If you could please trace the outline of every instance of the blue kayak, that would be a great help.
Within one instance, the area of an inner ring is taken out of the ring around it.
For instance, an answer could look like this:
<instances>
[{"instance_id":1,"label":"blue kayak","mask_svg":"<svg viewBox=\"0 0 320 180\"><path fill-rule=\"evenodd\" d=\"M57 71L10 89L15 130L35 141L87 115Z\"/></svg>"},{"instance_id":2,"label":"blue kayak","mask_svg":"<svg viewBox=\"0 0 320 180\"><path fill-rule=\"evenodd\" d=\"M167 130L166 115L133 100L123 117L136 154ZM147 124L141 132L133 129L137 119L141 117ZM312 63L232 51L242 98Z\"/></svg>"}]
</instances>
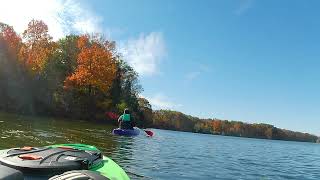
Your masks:
<instances>
[{"instance_id":1,"label":"blue kayak","mask_svg":"<svg viewBox=\"0 0 320 180\"><path fill-rule=\"evenodd\" d=\"M139 135L140 131L138 128L130 129L124 129L116 128L118 129L114 129L112 132L113 134L123 136L135 136Z\"/></svg>"}]
</instances>

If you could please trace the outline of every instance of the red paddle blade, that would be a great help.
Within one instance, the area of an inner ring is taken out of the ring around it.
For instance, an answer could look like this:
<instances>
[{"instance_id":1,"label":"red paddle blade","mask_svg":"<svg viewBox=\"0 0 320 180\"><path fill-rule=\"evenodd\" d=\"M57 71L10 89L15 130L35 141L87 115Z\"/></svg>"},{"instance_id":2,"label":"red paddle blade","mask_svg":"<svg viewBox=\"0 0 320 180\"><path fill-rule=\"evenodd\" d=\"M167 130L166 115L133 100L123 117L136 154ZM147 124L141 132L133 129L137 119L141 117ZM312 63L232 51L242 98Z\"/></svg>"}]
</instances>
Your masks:
<instances>
[{"instance_id":1,"label":"red paddle blade","mask_svg":"<svg viewBox=\"0 0 320 180\"><path fill-rule=\"evenodd\" d=\"M153 132L148 130L144 130L146 133L147 134L150 136L153 136L155 134Z\"/></svg>"}]
</instances>

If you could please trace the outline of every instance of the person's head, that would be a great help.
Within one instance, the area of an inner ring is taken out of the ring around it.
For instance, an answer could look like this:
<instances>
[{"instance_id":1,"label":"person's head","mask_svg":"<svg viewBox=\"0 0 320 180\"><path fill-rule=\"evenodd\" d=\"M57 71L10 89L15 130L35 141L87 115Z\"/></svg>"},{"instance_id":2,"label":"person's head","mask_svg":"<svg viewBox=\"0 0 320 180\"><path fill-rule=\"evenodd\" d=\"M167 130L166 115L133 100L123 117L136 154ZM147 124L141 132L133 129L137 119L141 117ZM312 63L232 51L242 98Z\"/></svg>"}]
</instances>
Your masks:
<instances>
[{"instance_id":1,"label":"person's head","mask_svg":"<svg viewBox=\"0 0 320 180\"><path fill-rule=\"evenodd\" d=\"M127 107L124 111L124 114L130 114L129 108L128 110Z\"/></svg>"}]
</instances>

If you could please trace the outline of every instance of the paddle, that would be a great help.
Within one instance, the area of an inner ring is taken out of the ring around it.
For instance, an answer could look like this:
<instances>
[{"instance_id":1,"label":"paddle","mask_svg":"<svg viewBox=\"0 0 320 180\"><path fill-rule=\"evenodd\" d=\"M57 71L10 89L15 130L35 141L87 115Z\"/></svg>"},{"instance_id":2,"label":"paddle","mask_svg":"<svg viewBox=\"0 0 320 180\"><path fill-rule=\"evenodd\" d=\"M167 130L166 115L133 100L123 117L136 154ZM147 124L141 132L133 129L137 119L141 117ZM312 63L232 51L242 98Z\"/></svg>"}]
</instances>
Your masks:
<instances>
[{"instance_id":1,"label":"paddle","mask_svg":"<svg viewBox=\"0 0 320 180\"><path fill-rule=\"evenodd\" d=\"M150 137L151 137L155 134L151 131L149 130L142 130Z\"/></svg>"}]
</instances>

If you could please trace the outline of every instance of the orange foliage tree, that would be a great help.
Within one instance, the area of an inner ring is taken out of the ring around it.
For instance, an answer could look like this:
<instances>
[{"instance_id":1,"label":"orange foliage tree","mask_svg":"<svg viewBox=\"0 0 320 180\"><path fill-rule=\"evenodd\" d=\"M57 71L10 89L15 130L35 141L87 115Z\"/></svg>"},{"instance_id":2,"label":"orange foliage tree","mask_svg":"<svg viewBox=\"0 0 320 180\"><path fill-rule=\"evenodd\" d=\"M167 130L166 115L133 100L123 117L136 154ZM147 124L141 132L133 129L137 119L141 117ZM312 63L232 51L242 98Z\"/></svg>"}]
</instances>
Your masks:
<instances>
[{"instance_id":1,"label":"orange foliage tree","mask_svg":"<svg viewBox=\"0 0 320 180\"><path fill-rule=\"evenodd\" d=\"M101 42L86 35L83 35L78 40L78 47L80 51L77 58L77 63L78 65L74 73L67 77L65 81L65 88L76 87L84 88L88 90L89 96L93 93L93 89L98 90L105 92L110 88L115 77L116 71L116 67L115 58L112 49L108 48L107 44L109 43L107 41L102 43Z\"/></svg>"},{"instance_id":2,"label":"orange foliage tree","mask_svg":"<svg viewBox=\"0 0 320 180\"><path fill-rule=\"evenodd\" d=\"M212 123L212 127L214 132L217 133L221 133L222 131L222 124L220 120L213 120Z\"/></svg>"},{"instance_id":3,"label":"orange foliage tree","mask_svg":"<svg viewBox=\"0 0 320 180\"><path fill-rule=\"evenodd\" d=\"M23 34L23 38L25 42L23 47L21 48L20 53L20 58L23 63L34 72L38 72L42 70L43 69L48 58L54 51L55 49L55 44L52 40L52 38L48 33L48 27L43 21L39 20L33 20L29 22L28 27L24 32Z\"/></svg>"},{"instance_id":4,"label":"orange foliage tree","mask_svg":"<svg viewBox=\"0 0 320 180\"><path fill-rule=\"evenodd\" d=\"M6 43L8 48L9 48L9 53L12 55L16 55L19 50L19 48L21 44L21 39L16 33L12 27L2 23L0 23L0 35Z\"/></svg>"}]
</instances>

